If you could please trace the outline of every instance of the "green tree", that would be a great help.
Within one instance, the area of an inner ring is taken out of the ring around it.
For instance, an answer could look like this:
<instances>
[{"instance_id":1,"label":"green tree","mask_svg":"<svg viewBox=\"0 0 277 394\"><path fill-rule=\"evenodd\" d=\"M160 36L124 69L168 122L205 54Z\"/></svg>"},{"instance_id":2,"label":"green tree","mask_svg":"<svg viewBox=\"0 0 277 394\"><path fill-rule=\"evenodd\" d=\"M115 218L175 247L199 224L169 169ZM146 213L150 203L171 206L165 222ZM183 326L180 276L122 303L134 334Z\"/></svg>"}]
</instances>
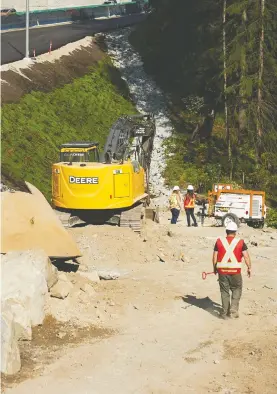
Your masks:
<instances>
[{"instance_id":1,"label":"green tree","mask_svg":"<svg viewBox=\"0 0 277 394\"><path fill-rule=\"evenodd\" d=\"M169 155L166 173L169 182L172 168L179 168L181 172L180 179L184 179L184 174L188 174L187 164L200 174L200 169L208 179L212 178L209 166L217 167L221 180L230 178L239 183L244 179L245 187L267 190L269 198L277 202L277 188L275 178L277 158L277 114L275 109L277 105L276 95L277 87L276 61L277 55L277 4L275 0L166 0L152 2L155 10L144 23L140 25L130 38L131 42L140 51L147 71L152 74L167 95L174 125L181 141L177 149L173 138L167 148ZM206 137L194 140L192 145L190 137L203 129L211 109L215 109L215 119L212 125L212 141ZM204 102L196 111L192 110L191 102L200 102Z\"/></svg>"}]
</instances>

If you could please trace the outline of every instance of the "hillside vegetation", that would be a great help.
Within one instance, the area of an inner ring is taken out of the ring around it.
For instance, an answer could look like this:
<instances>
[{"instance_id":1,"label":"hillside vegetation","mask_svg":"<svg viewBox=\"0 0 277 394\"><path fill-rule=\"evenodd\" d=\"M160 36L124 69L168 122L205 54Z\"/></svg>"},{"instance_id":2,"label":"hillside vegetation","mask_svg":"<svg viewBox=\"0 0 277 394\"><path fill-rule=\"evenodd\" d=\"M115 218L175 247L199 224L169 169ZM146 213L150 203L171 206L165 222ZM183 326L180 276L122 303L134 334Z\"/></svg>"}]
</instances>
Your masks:
<instances>
[{"instance_id":1,"label":"hillside vegetation","mask_svg":"<svg viewBox=\"0 0 277 394\"><path fill-rule=\"evenodd\" d=\"M213 182L231 181L244 187L267 191L267 203L277 206L277 115L276 110L277 98L276 94L277 80L276 53L277 53L276 5L273 0L262 1L258 0L206 0L151 0L153 11L145 22L138 26L131 36L130 41L140 52L147 72L151 73L168 97L168 104L175 129L174 135L166 143L168 155L165 177L169 185L178 184L182 186L188 183L201 184L207 192Z\"/></svg>"},{"instance_id":2,"label":"hillside vegetation","mask_svg":"<svg viewBox=\"0 0 277 394\"><path fill-rule=\"evenodd\" d=\"M4 179L27 180L40 189L49 200L51 196L51 165L58 160L58 148L61 143L76 141L98 141L101 149L104 144L110 128L115 120L124 114L130 114L135 112L134 106L128 99L123 89L116 71L107 59L105 59L92 68L87 75L75 80L71 83L47 93L35 92L25 95L17 104L5 104L2 109L2 175Z\"/></svg>"}]
</instances>

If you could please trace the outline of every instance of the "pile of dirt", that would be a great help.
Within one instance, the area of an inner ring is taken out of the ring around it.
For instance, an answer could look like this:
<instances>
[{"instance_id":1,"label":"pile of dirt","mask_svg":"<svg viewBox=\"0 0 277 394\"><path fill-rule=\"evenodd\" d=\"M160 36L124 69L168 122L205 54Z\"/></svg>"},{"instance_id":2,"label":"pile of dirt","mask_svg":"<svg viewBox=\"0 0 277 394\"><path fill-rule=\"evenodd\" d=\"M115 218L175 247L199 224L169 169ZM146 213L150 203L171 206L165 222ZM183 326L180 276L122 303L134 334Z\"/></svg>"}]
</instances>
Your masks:
<instances>
[{"instance_id":1,"label":"pile of dirt","mask_svg":"<svg viewBox=\"0 0 277 394\"><path fill-rule=\"evenodd\" d=\"M80 252L75 243L67 232L63 227L57 216L50 206L41 192L31 184L26 182L28 193L15 191L13 192L6 191L1 193L2 210L1 221L1 253L29 250L43 250L48 256L65 257L80 256Z\"/></svg>"}]
</instances>

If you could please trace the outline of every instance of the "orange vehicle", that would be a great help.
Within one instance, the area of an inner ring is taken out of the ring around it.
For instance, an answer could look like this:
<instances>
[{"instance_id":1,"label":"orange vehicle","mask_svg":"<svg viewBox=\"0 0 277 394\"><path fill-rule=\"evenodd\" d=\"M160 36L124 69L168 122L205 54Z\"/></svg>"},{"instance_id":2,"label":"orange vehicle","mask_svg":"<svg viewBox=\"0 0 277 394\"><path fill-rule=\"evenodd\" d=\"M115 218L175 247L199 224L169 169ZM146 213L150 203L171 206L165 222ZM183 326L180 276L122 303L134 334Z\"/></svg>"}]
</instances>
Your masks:
<instances>
[{"instance_id":1,"label":"orange vehicle","mask_svg":"<svg viewBox=\"0 0 277 394\"><path fill-rule=\"evenodd\" d=\"M213 190L208 192L208 201L209 205L208 216L213 216L214 211L214 207L217 200L222 190L223 191L228 190L232 190L233 188L232 184L223 184L219 183L221 184L214 184L213 186Z\"/></svg>"},{"instance_id":2,"label":"orange vehicle","mask_svg":"<svg viewBox=\"0 0 277 394\"><path fill-rule=\"evenodd\" d=\"M265 196L265 192L259 191L240 189L233 189L232 184L213 184L213 190L208 193L208 201L209 203L208 216L212 216L216 218L218 222L225 226L231 221L236 223L239 227L240 222L246 222L250 227L261 228L264 226L264 222L266 215Z\"/></svg>"}]
</instances>

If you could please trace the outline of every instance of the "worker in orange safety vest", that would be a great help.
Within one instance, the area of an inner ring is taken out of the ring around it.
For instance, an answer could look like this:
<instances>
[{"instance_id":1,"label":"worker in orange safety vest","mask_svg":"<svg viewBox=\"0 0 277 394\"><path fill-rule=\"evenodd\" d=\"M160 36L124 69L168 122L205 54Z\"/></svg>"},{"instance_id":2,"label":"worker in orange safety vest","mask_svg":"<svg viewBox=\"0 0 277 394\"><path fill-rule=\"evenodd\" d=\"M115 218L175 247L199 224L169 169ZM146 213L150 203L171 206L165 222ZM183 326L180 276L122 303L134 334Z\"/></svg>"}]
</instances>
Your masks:
<instances>
[{"instance_id":1,"label":"worker in orange safety vest","mask_svg":"<svg viewBox=\"0 0 277 394\"><path fill-rule=\"evenodd\" d=\"M251 275L251 262L247 247L244 240L237 238L236 235L238 227L236 223L230 222L226 227L226 232L227 236L218 238L215 244L213 255L213 261L214 273L219 275L219 281L222 303L222 312L220 316L221 318L226 319L229 317L239 318L239 304L242 292L242 283L241 269L243 259L247 267L247 273L249 278ZM230 290L232 294L230 303Z\"/></svg>"},{"instance_id":2,"label":"worker in orange safety vest","mask_svg":"<svg viewBox=\"0 0 277 394\"><path fill-rule=\"evenodd\" d=\"M198 226L194 213L195 204L196 198L196 194L194 193L194 189L192 185L189 185L187 188L187 192L184 199L184 206L186 214L187 220L187 224L189 228L191 225L190 217L193 221L193 226L197 227Z\"/></svg>"}]
</instances>

